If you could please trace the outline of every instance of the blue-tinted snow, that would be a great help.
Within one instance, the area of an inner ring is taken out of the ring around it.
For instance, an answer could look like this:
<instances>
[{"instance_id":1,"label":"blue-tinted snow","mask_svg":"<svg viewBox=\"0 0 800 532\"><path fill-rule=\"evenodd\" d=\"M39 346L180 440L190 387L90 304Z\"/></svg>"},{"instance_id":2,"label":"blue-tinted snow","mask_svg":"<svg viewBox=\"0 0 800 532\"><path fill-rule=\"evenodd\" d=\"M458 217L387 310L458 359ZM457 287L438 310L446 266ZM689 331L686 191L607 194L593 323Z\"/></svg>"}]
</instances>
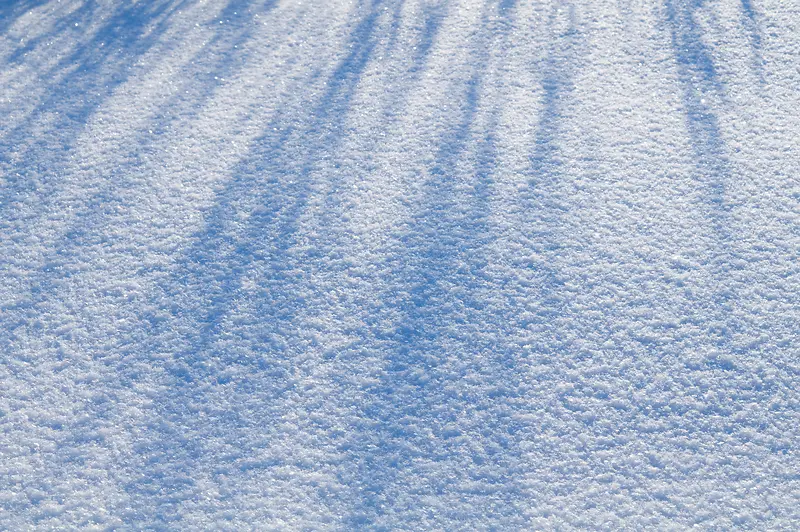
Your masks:
<instances>
[{"instance_id":1,"label":"blue-tinted snow","mask_svg":"<svg viewBox=\"0 0 800 532\"><path fill-rule=\"evenodd\" d=\"M315 3L271 0L19 0L0 4L0 509L0 529L430 529L715 528L793 529L800 526L800 9L781 0L539 1L360 0Z\"/></svg>"}]
</instances>

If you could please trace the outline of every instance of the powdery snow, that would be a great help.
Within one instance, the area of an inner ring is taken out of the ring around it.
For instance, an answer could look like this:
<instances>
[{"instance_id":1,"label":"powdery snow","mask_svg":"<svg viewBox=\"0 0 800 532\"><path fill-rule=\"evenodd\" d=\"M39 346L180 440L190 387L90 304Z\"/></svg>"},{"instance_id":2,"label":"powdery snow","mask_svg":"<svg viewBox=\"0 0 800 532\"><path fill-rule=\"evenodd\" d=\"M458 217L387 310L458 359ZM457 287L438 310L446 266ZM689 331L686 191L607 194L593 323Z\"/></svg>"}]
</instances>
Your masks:
<instances>
[{"instance_id":1,"label":"powdery snow","mask_svg":"<svg viewBox=\"0 0 800 532\"><path fill-rule=\"evenodd\" d=\"M387 530L799 528L800 521L800 6L779 0L548 1L366 0L319 2L244 0L16 0L0 7L0 529L358 529Z\"/></svg>"}]
</instances>

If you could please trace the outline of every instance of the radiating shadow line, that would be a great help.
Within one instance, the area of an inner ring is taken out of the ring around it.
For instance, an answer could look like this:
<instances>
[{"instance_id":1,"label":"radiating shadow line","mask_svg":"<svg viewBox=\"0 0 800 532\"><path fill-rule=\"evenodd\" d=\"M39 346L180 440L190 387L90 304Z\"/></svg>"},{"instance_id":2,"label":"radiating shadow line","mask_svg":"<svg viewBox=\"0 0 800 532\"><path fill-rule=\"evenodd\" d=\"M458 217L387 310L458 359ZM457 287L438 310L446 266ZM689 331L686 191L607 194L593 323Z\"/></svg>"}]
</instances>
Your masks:
<instances>
[{"instance_id":1,"label":"radiating shadow line","mask_svg":"<svg viewBox=\"0 0 800 532\"><path fill-rule=\"evenodd\" d=\"M56 83L47 89L44 102L35 109L40 113L56 111L68 115L62 120L56 120L52 128L37 122L37 117L30 118L21 125L6 133L0 143L0 166L5 170L11 167L11 171L5 171L7 179L0 193L0 233L14 234L15 225L19 225L13 205L9 205L9 199L27 191L39 195L40 185L35 174L27 175L31 170L50 175L50 181L60 178L58 163L67 159L67 153L50 158L46 155L56 152L63 146L52 145L53 136L69 145L75 141L69 137L75 130L66 126L73 122L78 123L86 119L87 114L75 113L76 109L85 110L95 107L96 102L83 101L75 105L64 105L62 101L72 96L76 99L92 99L85 91L89 85L94 86L91 73L67 75L65 79L76 83ZM30 324L39 309L33 308L16 308L12 305L4 305L3 312L0 316L0 342L3 346L2 364L10 366L17 353L19 344L12 341L15 327L23 324L26 328L25 333L15 332L21 336L29 335L33 338L43 334ZM56 436L57 451L43 455L43 460L51 465L50 456L54 456L58 464L82 459L63 452L65 448L72 448L85 443L90 445L96 443L87 428L87 422L85 417L69 430ZM37 302L42 302L48 292L55 291L54 283L46 279L67 278L73 273L45 266L41 273L42 283L31 288L31 296ZM76 66L64 62L71 60L78 61L77 66L86 69L90 61L92 69L99 66L94 60L102 62L95 47L96 42L90 40L83 54L75 52L59 63L64 69ZM23 144L33 139L34 144L26 149L20 160L12 165L8 153L16 148L15 143ZM108 407L97 404L94 413L97 419L106 419ZM167 7L151 3L152 13L160 15ZM126 24L124 16L120 20L119 15L111 18L111 24ZM32 476L47 475L47 471L38 470L30 472ZM127 62L115 65L124 71L131 65ZM137 8L125 8L122 15L130 15ZM81 16L90 17L93 12L79 9ZM161 31L155 30L150 37L154 40L158 39ZM22 379L29 378L30 374L18 376ZM56 32L64 25L57 24ZM115 44L128 46L128 42ZM11 262L13 257L4 257Z\"/></svg>"},{"instance_id":2,"label":"radiating shadow line","mask_svg":"<svg viewBox=\"0 0 800 532\"><path fill-rule=\"evenodd\" d=\"M231 36L229 28L237 24L221 26L211 40L190 61L191 65L202 62L204 56L212 54L214 59L207 63L202 63L203 77L208 78L198 84L196 80L197 74L195 66L186 69L172 80L182 84L181 90L162 104L154 114L157 121L144 126L140 134L125 144L129 153L119 156L123 159L135 160L141 147L152 142L153 130L158 134L174 122L186 119L186 113L177 112L188 105L193 114L198 115L221 86L216 78L226 78L242 68L242 63L234 60L241 52L237 49L251 38L251 26L245 25ZM87 199L85 208L76 212L70 227L63 232L63 237L51 246L53 251L41 263L48 265L68 262L93 235L106 226L109 207L122 201L120 197L132 186L125 182L125 174L115 179L110 179ZM246 7L242 2L229 2L221 14L228 21L235 18L234 9L243 13L240 18L248 15L243 12ZM39 287L38 292L48 292L44 287L47 278L53 276L42 270L39 276L43 280L31 283ZM261 11L266 12L273 8L276 2L270 1L263 5ZM123 169L129 173L136 173L136 164ZM187 88L192 88L191 95L187 96ZM162 118L169 114L169 119Z\"/></svg>"},{"instance_id":3,"label":"radiating shadow line","mask_svg":"<svg viewBox=\"0 0 800 532\"><path fill-rule=\"evenodd\" d=\"M407 72L401 70L388 76L385 82L393 87L402 87L408 90L397 90L397 96L386 99L379 104L381 108L377 114L379 123L392 124L400 113L406 108L412 88L417 86L424 72L424 67L431 49L439 32L443 20L446 16L447 2L441 2L426 7L422 14L424 20L417 43L412 53L411 63ZM342 214L342 206L339 200L340 195L339 188L347 185L347 181L353 178L342 178L342 174L330 176L330 191L326 194L321 215L323 227L333 227ZM397 49L398 41L397 33L400 29L400 16L404 2L397 3L390 28L387 50ZM366 139L361 149L368 153L382 150L381 143L386 140L380 136ZM350 245L340 238L350 235L329 235L328 240L331 245L346 248Z\"/></svg>"},{"instance_id":4,"label":"radiating shadow line","mask_svg":"<svg viewBox=\"0 0 800 532\"><path fill-rule=\"evenodd\" d=\"M68 278L73 272L61 268L63 250L57 247L46 259L44 265L30 284L30 291L31 299L21 304L11 304L4 302L0 307L3 311L1 319L3 325L0 329L0 341L8 348L4 354L8 357L12 357L14 349L10 347L9 336L16 326L27 323L32 311L36 311L37 305L56 292L55 280ZM13 216L13 210L5 203L0 206L0 231L14 232L12 227L17 221ZM23 165L36 166L41 150L32 149L23 159ZM35 138L39 135L47 136L48 131L28 131L23 128L18 128L18 134L31 135ZM45 151L52 151L55 147L44 145L40 148ZM161 14L164 10L156 9L156 13ZM157 38L158 33L154 31L153 38ZM69 132L64 132L60 135L68 136ZM123 13L131 13L128 9ZM28 314L22 317L20 313ZM85 52L90 56L92 52ZM58 168L53 171L58 173ZM7 257L10 262L12 257ZM50 98L56 98L55 94ZM51 103L56 104L55 99ZM51 92L60 92L55 90ZM19 169L24 172L23 168Z\"/></svg>"},{"instance_id":5,"label":"radiating shadow line","mask_svg":"<svg viewBox=\"0 0 800 532\"><path fill-rule=\"evenodd\" d=\"M562 121L565 106L573 89L574 66L571 59L573 50L578 46L578 35L574 20L574 6L569 5L570 27L565 34L555 36L542 69L541 84L543 91L543 98L531 154L529 158L531 178L521 200L527 213L538 217L530 223L530 239L547 254L557 254L567 239L561 232L564 225L563 220L569 209L569 204L564 202L564 194L557 190L566 184L568 177L562 168L563 157L560 146L563 141ZM558 272L545 264L537 264L544 277L543 294L550 294L539 298L549 309L547 323L551 322L552 315L560 315L566 312L565 301L555 295L563 286L563 281L558 280ZM555 25L555 13L551 13L549 24L551 28Z\"/></svg>"},{"instance_id":6,"label":"radiating shadow line","mask_svg":"<svg viewBox=\"0 0 800 532\"><path fill-rule=\"evenodd\" d=\"M687 123L697 171L709 191L708 198L712 208L711 215L713 227L722 240L728 240L725 206L726 183L730 176L730 166L725 153L725 149L717 118L710 103L718 100L723 92L723 87L716 70L711 54L703 42L702 32L694 19L696 11L701 8L704 0L667 0L667 19L669 23L673 48L678 68L678 73L683 91L683 103L687 117Z\"/></svg>"},{"instance_id":7,"label":"radiating shadow line","mask_svg":"<svg viewBox=\"0 0 800 532\"><path fill-rule=\"evenodd\" d=\"M154 349L158 349L158 337L179 323L192 331L181 339L182 346L173 356L172 385L158 401L158 418L169 419L173 427L156 428L141 452L148 467L129 490L140 493L139 508L161 506L165 510L139 518L143 522L163 521L169 508L191 492L170 484L170 478L183 478L191 488L193 466L211 455L204 441L175 438L177 430L192 434L198 421L191 406L203 404L211 386L221 382L221 368L246 367L249 381L238 386L257 386L267 403L257 405L265 439L272 433L268 427L285 400L284 394L294 388L292 358L304 349L296 324L310 302L305 297L319 297L303 272L318 261L331 234L314 243L315 249L302 249L300 224L310 198L328 186L313 174L320 162L334 153L346 135L344 125L361 77L381 43L385 7L401 8L402 2L371 1L355 8L355 13L365 12L352 30L345 45L348 51L325 81L323 93L297 114L281 110L217 195L217 201L205 216L205 228L195 236L195 243L178 263L176 272L163 288L164 300L179 301L177 314L153 330ZM234 441L257 429L236 411L208 422L203 436ZM259 322L237 328L226 327L226 318L245 300L255 311ZM259 294L249 296L242 291L242 275L257 271ZM222 334L239 339L245 349L231 350L217 344ZM239 459L249 454L246 449L231 461L222 459L221 468L254 467ZM238 221L237 214L250 213L245 223ZM266 463L255 467L273 467Z\"/></svg>"},{"instance_id":8,"label":"radiating shadow line","mask_svg":"<svg viewBox=\"0 0 800 532\"><path fill-rule=\"evenodd\" d=\"M743 14L744 15L743 24L748 33L748 37L750 41L752 56L752 68L761 86L764 87L766 83L764 75L764 67L763 46L758 13L754 7L752 0L740 0Z\"/></svg>"},{"instance_id":9,"label":"radiating shadow line","mask_svg":"<svg viewBox=\"0 0 800 532\"><path fill-rule=\"evenodd\" d=\"M399 488L400 474L415 469L415 458L427 458L434 461L457 459L463 451L456 430L465 405L449 395L467 368L488 367L499 382L495 389L513 390L514 353L506 346L468 336L488 323L505 333L501 317L488 315L481 297L491 281L484 269L487 262L484 249L495 238L489 220L493 190L493 173L497 163L496 132L501 108L492 109L486 131L475 132L475 124L482 106L482 91L488 65L490 35L494 32L506 40L509 20L489 22L499 12L501 20L510 16L515 4L506 2L484 7L482 30L469 46L474 70L468 79L454 82L448 92L462 95L463 102L440 139L426 182L421 188L420 203L388 261L391 288L366 319L371 332L364 347L374 349L376 343L384 354L385 366L381 381L369 390L361 415L364 427L358 426L348 446L355 477L346 479L347 484L359 486L360 500L354 505L344 525L354 528L394 527L399 523L382 521L388 514L401 515L419 508L398 507L393 491ZM491 439L500 446L507 442L509 424L500 420ZM475 156L470 179L459 178L463 159L471 150ZM443 479L428 478L431 492L438 495L453 488ZM481 404L488 399L477 394L472 400ZM450 288L466 289L454 296ZM449 352L455 346L464 353ZM452 357L460 358L453 368Z\"/></svg>"},{"instance_id":10,"label":"radiating shadow line","mask_svg":"<svg viewBox=\"0 0 800 532\"><path fill-rule=\"evenodd\" d=\"M106 228L108 213L112 211L111 206L120 202L120 197L132 186L124 182L124 178L110 179L86 201L86 209L76 212L71 226L63 232L63 237L51 246L52 250L42 260L43 267L26 283L29 287L31 297L24 302L0 305L0 309L6 313L5 322L16 311L35 308L58 293L57 284L71 275L70 271L80 254L82 248ZM174 111L184 105L190 105L195 113L199 113L205 102L209 101L218 88L215 77L226 77L242 65L232 62L232 54L238 53L236 49L250 38L249 26L230 37L228 26L222 27L194 59L198 59L203 55L212 51L217 53L208 73L208 81L193 92L191 100L186 102L185 90L161 106L161 110ZM135 158L137 150L149 140L148 133L143 133L130 143L130 157ZM246 7L240 2L230 2L223 11L223 17L233 14L234 9L241 11ZM191 85L198 85L192 80L193 74L189 73L185 82ZM269 2L263 7L267 12L276 2ZM156 124L151 124L143 129L157 129ZM164 127L166 122L162 121L157 126ZM163 116L163 112L157 112L155 116ZM209 68L209 64L203 64L203 68Z\"/></svg>"},{"instance_id":11,"label":"radiating shadow line","mask_svg":"<svg viewBox=\"0 0 800 532\"><path fill-rule=\"evenodd\" d=\"M240 26L241 30L231 35L229 28L237 24L226 24L218 29L215 35L194 57L189 63L201 63L205 55L214 53L214 59L208 63L202 63L204 81L197 84L195 68L191 67L172 79L182 84L181 90L162 104L154 114L156 122L146 124L138 135L126 143L127 153L118 155L121 159L136 160L141 147L152 143L154 130L158 135L173 122L186 119L186 113L176 112L188 106L194 115L199 114L221 86L216 78L227 78L244 66L233 59L241 52L237 49L251 38L251 29L249 25ZM124 203L122 199L136 185L126 182L126 173L136 173L136 162L131 166L123 167L123 174L105 180L104 184L85 201L85 208L75 211L72 222L60 239L50 246L52 251L40 261L45 265L29 283L32 291L42 296L55 293L53 282L58 279L59 267L74 261L83 247L107 228L109 212L113 212L113 206ZM229 2L221 14L228 21L237 17L233 14L234 9L243 13L239 18L243 18L245 6L241 1ZM262 13L271 10L277 2L271 1L262 6ZM23 307L33 307L38 303L35 298L24 303ZM20 305L0 306L4 311L12 310ZM188 88L192 88L191 94L187 96ZM163 119L169 113L172 117Z\"/></svg>"},{"instance_id":12,"label":"radiating shadow line","mask_svg":"<svg viewBox=\"0 0 800 532\"><path fill-rule=\"evenodd\" d=\"M539 67L542 99L530 155L527 186L520 192L521 215L526 247L533 252L529 266L537 283L526 298L529 312L522 320L516 314L509 317L514 327L522 331L527 330L526 341L530 354L551 368L549 375L539 375L539 380L552 379L554 390L558 382L565 382L564 370L585 357L572 344L579 330L570 331L563 328L580 327L583 318L571 303L572 295L566 291L566 273L559 268L560 259L574 239L569 226L575 208L571 196L572 177L565 165L564 145L570 140L563 121L573 103L574 79L581 66L579 62L585 46L584 37L578 27L576 8L573 3L560 1L553 4L548 23L550 44L544 62ZM563 442L541 440L533 437L535 442L528 442L543 460L559 458ZM563 407L571 392L554 394ZM560 17L566 17L567 27L563 32L558 30Z\"/></svg>"},{"instance_id":13,"label":"radiating shadow line","mask_svg":"<svg viewBox=\"0 0 800 532\"><path fill-rule=\"evenodd\" d=\"M41 305L47 301L55 299L76 269L75 265L84 246L90 245L93 238L103 231L109 208L121 194L119 187L125 184L119 179L110 180L88 201L85 212L78 213L72 225L43 261L44 266L30 282L30 299L23 304L3 306L2 326L0 336L4 344L9 345L5 336L19 324L27 321L32 312L41 312ZM203 63L203 68L209 68L208 80L193 92L189 104L197 113L219 88L213 77L226 77L242 66L234 60L233 54L238 54L237 48L250 39L250 27L225 24L214 28L216 33L195 59L209 52L216 54L210 64ZM60 456L65 448L78 447L88 442L83 433L92 433L83 421L77 426L67 427L59 441ZM246 7L242 2L229 2L220 14L228 22L237 16L235 11L242 12L238 17L247 16ZM92 416L84 418L100 424L112 414L105 402L94 410L92 404L86 407L91 410ZM169 99L161 108L173 111L182 105L187 96L181 90L181 96ZM120 385L127 386L126 363L120 363L118 367ZM146 133L133 140L131 150L135 150L147 142ZM184 81L189 84L196 85L191 71ZM275 5L274 1L261 6L267 11ZM232 33L229 29L232 25L241 29ZM117 331L118 335L124 336L131 331ZM114 354L101 352L90 355ZM142 360L131 360L132 365ZM12 350L5 353L11 356Z\"/></svg>"},{"instance_id":14,"label":"radiating shadow line","mask_svg":"<svg viewBox=\"0 0 800 532\"><path fill-rule=\"evenodd\" d=\"M683 103L687 117L687 126L693 152L695 167L699 177L707 187L711 221L718 238L723 241L730 240L727 208L725 204L726 187L731 175L731 170L717 117L711 103L718 103L723 94L723 87L715 68L711 54L703 42L701 30L694 19L695 13L702 5L704 0L668 0L666 4L673 49L677 64L679 80L683 89Z\"/></svg>"},{"instance_id":15,"label":"radiating shadow line","mask_svg":"<svg viewBox=\"0 0 800 532\"><path fill-rule=\"evenodd\" d=\"M273 242L276 247L273 255L278 263L295 243L292 237L298 230L297 224L312 191L311 173L322 158L333 152L342 139L343 126L351 100L379 38L376 32L376 24L385 1L373 0L368 13L354 29L348 42L349 54L341 60L327 80L327 88L305 118L298 121L293 117L278 116L267 126L265 135L256 142L251 154L217 196L219 200L206 216L206 228L196 238L196 243L181 265L186 269L181 275L184 280L196 280L210 264L222 264L225 281L217 290L207 291L214 283L206 285L203 300L209 309L200 321L201 334L193 350L200 353L213 342L240 286L240 277L253 258L250 247L264 240L263 229L267 227L279 227ZM239 237L235 236L237 203L242 198L257 198L253 205L262 204ZM242 168L254 162L257 168L256 175ZM232 248L224 241L230 237L241 243ZM298 147L303 155L299 157L287 151ZM230 249L230 253L219 256L222 249ZM263 207L274 204L274 210Z\"/></svg>"},{"instance_id":16,"label":"radiating shadow line","mask_svg":"<svg viewBox=\"0 0 800 532\"><path fill-rule=\"evenodd\" d=\"M411 223L408 237L402 238L407 256L393 258L392 276L401 278L399 285L408 290L408 296L383 301L382 306L400 311L404 321L391 334L376 333L388 356L386 373L377 388L370 391L370 405L364 409L363 415L380 424L376 433L359 431L354 456L359 468L359 480L363 488L361 499L345 523L351 527L374 526L384 510L392 508L391 488L397 481L396 474L402 469L412 467L411 455L427 456L433 452L423 433L426 427L441 435L445 422L455 419L430 419L442 381L448 377L439 373L446 356L437 345L443 324L451 315L452 308L438 316L436 309L447 296L440 284L454 275L455 268L450 261L469 252L461 238L447 234L447 226L458 223L454 220L447 220L454 194L450 184L458 157L467 147L468 135L477 111L479 78L475 75L468 84L464 110L449 139L443 141L430 172L432 176L425 186L422 209ZM371 329L379 330L388 317L378 311L367 323ZM423 421L424 428L420 431L405 425L409 418Z\"/></svg>"},{"instance_id":17,"label":"radiating shadow line","mask_svg":"<svg viewBox=\"0 0 800 532\"><path fill-rule=\"evenodd\" d=\"M694 158L695 175L706 191L706 214L718 247L712 265L715 277L721 282L731 271L730 261L735 258L736 252L728 199L728 185L734 174L713 105L724 103L724 87L718 76L711 53L703 42L702 31L695 20L696 12L703 6L704 0L667 0L665 5L673 50L677 65L679 81L683 90L682 102L686 113L686 125ZM737 297L730 290L720 289L715 292L713 303L718 322L725 325L721 328L714 328L708 332L719 346L732 351L737 351L731 338L742 325L729 313Z\"/></svg>"},{"instance_id":18,"label":"radiating shadow line","mask_svg":"<svg viewBox=\"0 0 800 532\"><path fill-rule=\"evenodd\" d=\"M69 163L71 153L90 117L114 91L119 86L127 80L133 71L131 64L159 42L159 37L167 30L171 17L189 1L138 2L119 9L91 38L61 60L48 73L41 73L44 79L58 77L58 72L70 71L47 89L47 95L21 123L0 138L0 168L4 168L7 180L0 192L0 215L6 224L14 203L36 197L36 203L44 205L59 187L64 165ZM95 14L94 3L88 2L64 21L59 23L54 33L62 32L77 19L86 27ZM44 129L52 135L44 136L39 126L55 112L58 116ZM23 149L23 155L12 155L19 146L23 146L31 139L33 144ZM144 37L145 29L156 19L156 28ZM35 142L44 137L48 140Z\"/></svg>"},{"instance_id":19,"label":"radiating shadow line","mask_svg":"<svg viewBox=\"0 0 800 532\"><path fill-rule=\"evenodd\" d=\"M48 0L9 0L0 5L0 35L4 34L15 24L17 20L28 12L32 10L48 3Z\"/></svg>"}]
</instances>

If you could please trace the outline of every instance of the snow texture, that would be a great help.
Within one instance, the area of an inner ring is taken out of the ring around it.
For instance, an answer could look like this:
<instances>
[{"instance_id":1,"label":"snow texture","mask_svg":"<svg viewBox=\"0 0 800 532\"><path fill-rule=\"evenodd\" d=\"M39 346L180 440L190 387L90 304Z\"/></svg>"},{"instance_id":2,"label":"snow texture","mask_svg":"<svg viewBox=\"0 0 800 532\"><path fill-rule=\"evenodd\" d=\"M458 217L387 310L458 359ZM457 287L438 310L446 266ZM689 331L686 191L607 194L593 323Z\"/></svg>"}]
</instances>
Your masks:
<instances>
[{"instance_id":1,"label":"snow texture","mask_svg":"<svg viewBox=\"0 0 800 532\"><path fill-rule=\"evenodd\" d=\"M334 0L4 0L0 10L0 529L313 530L727 529L796 530L800 525L800 6L792 0Z\"/></svg>"}]
</instances>

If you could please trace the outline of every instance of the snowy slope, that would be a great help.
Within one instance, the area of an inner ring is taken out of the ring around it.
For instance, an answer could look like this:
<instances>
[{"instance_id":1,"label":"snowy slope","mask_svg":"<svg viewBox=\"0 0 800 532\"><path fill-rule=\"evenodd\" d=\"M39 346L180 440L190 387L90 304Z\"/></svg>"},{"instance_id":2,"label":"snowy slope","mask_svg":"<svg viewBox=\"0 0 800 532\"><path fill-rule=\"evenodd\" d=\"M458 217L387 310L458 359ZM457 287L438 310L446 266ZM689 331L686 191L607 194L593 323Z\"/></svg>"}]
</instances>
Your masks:
<instances>
[{"instance_id":1,"label":"snowy slope","mask_svg":"<svg viewBox=\"0 0 800 532\"><path fill-rule=\"evenodd\" d=\"M800 4L779 0L552 0L363 0L320 2L290 0L13 0L0 6L0 529L356 529L387 530L799 528L800 517Z\"/></svg>"}]
</instances>

